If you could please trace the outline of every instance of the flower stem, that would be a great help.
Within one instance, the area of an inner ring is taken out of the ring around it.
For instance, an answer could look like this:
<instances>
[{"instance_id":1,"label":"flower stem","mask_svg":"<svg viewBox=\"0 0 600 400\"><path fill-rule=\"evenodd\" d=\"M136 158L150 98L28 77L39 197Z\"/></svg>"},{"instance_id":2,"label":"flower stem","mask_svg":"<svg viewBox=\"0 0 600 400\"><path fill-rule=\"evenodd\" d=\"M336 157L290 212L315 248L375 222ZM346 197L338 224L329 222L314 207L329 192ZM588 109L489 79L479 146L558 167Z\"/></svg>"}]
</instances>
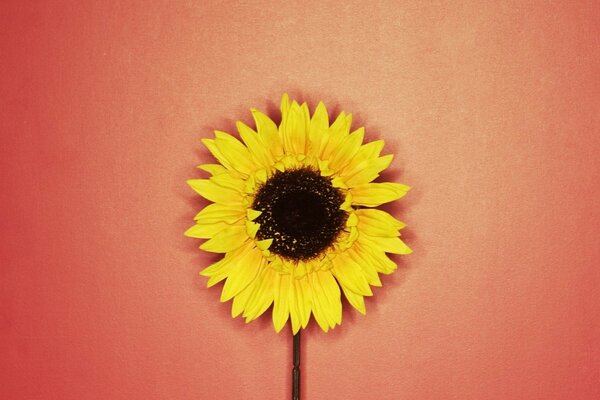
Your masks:
<instances>
[{"instance_id":1,"label":"flower stem","mask_svg":"<svg viewBox=\"0 0 600 400\"><path fill-rule=\"evenodd\" d=\"M292 382L292 400L300 400L300 343L301 345L300 336L300 330L293 337L293 359Z\"/></svg>"}]
</instances>

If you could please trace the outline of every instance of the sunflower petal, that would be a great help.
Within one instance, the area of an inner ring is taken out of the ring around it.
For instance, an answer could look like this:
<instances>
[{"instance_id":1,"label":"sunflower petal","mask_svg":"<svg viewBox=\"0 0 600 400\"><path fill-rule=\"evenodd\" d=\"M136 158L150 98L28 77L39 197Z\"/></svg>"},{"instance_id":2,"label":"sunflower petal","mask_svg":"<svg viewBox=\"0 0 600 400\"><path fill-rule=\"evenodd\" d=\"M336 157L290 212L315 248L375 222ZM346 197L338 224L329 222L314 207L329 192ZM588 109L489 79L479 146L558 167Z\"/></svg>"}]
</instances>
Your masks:
<instances>
[{"instance_id":1,"label":"sunflower petal","mask_svg":"<svg viewBox=\"0 0 600 400\"><path fill-rule=\"evenodd\" d=\"M280 133L283 140L284 148L287 154L306 154L306 149L307 134L308 124L310 119L307 105L305 103L301 106L296 102L294 101L286 114L282 114L282 121L280 125Z\"/></svg>"},{"instance_id":2,"label":"sunflower petal","mask_svg":"<svg viewBox=\"0 0 600 400\"><path fill-rule=\"evenodd\" d=\"M289 302L289 295L291 283L291 275L287 274L278 274L279 278L275 278L275 286L274 306L272 315L273 323L276 332L280 332L289 318L290 313Z\"/></svg>"},{"instance_id":3,"label":"sunflower petal","mask_svg":"<svg viewBox=\"0 0 600 400\"><path fill-rule=\"evenodd\" d=\"M233 166L228 159L219 149L216 144L215 139L202 139L201 141L210 152L226 169L230 170L234 170Z\"/></svg>"},{"instance_id":4,"label":"sunflower petal","mask_svg":"<svg viewBox=\"0 0 600 400\"><path fill-rule=\"evenodd\" d=\"M189 228L184 234L189 237L205 239L208 239L214 236L220 232L224 230L228 229L232 226L223 222L217 222L214 223L197 224Z\"/></svg>"},{"instance_id":5,"label":"sunflower petal","mask_svg":"<svg viewBox=\"0 0 600 400\"><path fill-rule=\"evenodd\" d=\"M397 269L397 265L387 256L385 252L379 249L376 250L370 247L369 243L365 244L364 240L359 239L359 245L361 249L360 251L363 258L367 260L370 264L374 266L378 273L389 274L393 272Z\"/></svg>"},{"instance_id":6,"label":"sunflower petal","mask_svg":"<svg viewBox=\"0 0 600 400\"><path fill-rule=\"evenodd\" d=\"M384 211L376 209L360 209L355 211L355 212L359 219L358 223L359 231L370 236L393 237L399 236L399 230L405 227L405 224L398 220L388 213Z\"/></svg>"},{"instance_id":7,"label":"sunflower petal","mask_svg":"<svg viewBox=\"0 0 600 400\"><path fill-rule=\"evenodd\" d=\"M233 297L231 312L232 319L236 317L243 313L247 305L249 300L253 294L256 286L256 280L255 280L245 288L239 292L236 296Z\"/></svg>"},{"instance_id":8,"label":"sunflower petal","mask_svg":"<svg viewBox=\"0 0 600 400\"><path fill-rule=\"evenodd\" d=\"M387 168L390 164L394 156L390 154L389 155L383 156L368 162L366 162L362 169L356 173L350 176L345 176L345 182L350 188L368 183L378 177L380 172Z\"/></svg>"},{"instance_id":9,"label":"sunflower petal","mask_svg":"<svg viewBox=\"0 0 600 400\"><path fill-rule=\"evenodd\" d=\"M204 223L224 222L230 224L232 224L244 218L244 212L242 206L234 207L230 205L219 204L217 203L212 203L203 209L193 218Z\"/></svg>"},{"instance_id":10,"label":"sunflower petal","mask_svg":"<svg viewBox=\"0 0 600 400\"><path fill-rule=\"evenodd\" d=\"M321 142L325 140L328 136L329 120L328 114L325 105L320 101L316 108L310 123L308 138L309 140L307 148L307 154L309 155L318 157L320 154Z\"/></svg>"},{"instance_id":11,"label":"sunflower petal","mask_svg":"<svg viewBox=\"0 0 600 400\"><path fill-rule=\"evenodd\" d=\"M348 136L352 118L351 114L346 115L344 112L341 112L329 129L328 134L327 141L322 141L321 146L320 157L325 160L329 160L332 155L332 152L337 149L346 137Z\"/></svg>"},{"instance_id":12,"label":"sunflower petal","mask_svg":"<svg viewBox=\"0 0 600 400\"><path fill-rule=\"evenodd\" d=\"M313 297L313 313L317 322L326 333L328 328L334 328L336 324L340 324L342 316L342 309L340 297L340 290L339 286L329 271L318 271L310 275L312 282L311 282Z\"/></svg>"},{"instance_id":13,"label":"sunflower petal","mask_svg":"<svg viewBox=\"0 0 600 400\"><path fill-rule=\"evenodd\" d=\"M306 276L306 274L303 278L299 279L295 279L296 289L296 294L298 301L299 309L301 309L301 316L300 321L302 328L306 328L308 324L310 318L312 306L312 298L311 287Z\"/></svg>"},{"instance_id":14,"label":"sunflower petal","mask_svg":"<svg viewBox=\"0 0 600 400\"><path fill-rule=\"evenodd\" d=\"M200 248L206 251L218 253L225 253L236 249L245 244L245 242L249 239L245 225L231 225L230 228L221 231L215 235L209 240L202 244Z\"/></svg>"},{"instance_id":15,"label":"sunflower petal","mask_svg":"<svg viewBox=\"0 0 600 400\"><path fill-rule=\"evenodd\" d=\"M281 102L280 105L280 109L282 116L287 115L288 112L290 108L290 102L289 95L286 93L285 92L282 96Z\"/></svg>"},{"instance_id":16,"label":"sunflower petal","mask_svg":"<svg viewBox=\"0 0 600 400\"><path fill-rule=\"evenodd\" d=\"M268 147L266 147L257 133L249 127L240 121L238 121L236 125L239 133L256 163L264 168L268 168L274 163L273 157Z\"/></svg>"},{"instance_id":17,"label":"sunflower petal","mask_svg":"<svg viewBox=\"0 0 600 400\"><path fill-rule=\"evenodd\" d=\"M228 172L228 171L223 165L219 164L202 164L197 167L209 173L214 176L217 175Z\"/></svg>"},{"instance_id":18,"label":"sunflower petal","mask_svg":"<svg viewBox=\"0 0 600 400\"><path fill-rule=\"evenodd\" d=\"M265 262L260 251L248 245L245 251L231 261L232 263L229 274L225 283L221 296L221 302L227 301L237 295L255 280L261 270L264 266Z\"/></svg>"},{"instance_id":19,"label":"sunflower petal","mask_svg":"<svg viewBox=\"0 0 600 400\"><path fill-rule=\"evenodd\" d=\"M398 199L404 196L411 187L398 183L386 182L384 183L369 183L354 187L350 190L353 197L353 204L371 207L375 207Z\"/></svg>"},{"instance_id":20,"label":"sunflower petal","mask_svg":"<svg viewBox=\"0 0 600 400\"><path fill-rule=\"evenodd\" d=\"M332 151L332 154L329 160L329 164L334 170L339 170L349 163L354 157L360 148L364 138L364 128L360 128L345 138L338 148Z\"/></svg>"},{"instance_id":21,"label":"sunflower petal","mask_svg":"<svg viewBox=\"0 0 600 400\"><path fill-rule=\"evenodd\" d=\"M203 142L215 157L225 166L229 169L233 169L239 172L247 175L254 171L258 166L253 162L248 148L235 138L227 133L219 131L215 131L215 140L204 139Z\"/></svg>"},{"instance_id":22,"label":"sunflower petal","mask_svg":"<svg viewBox=\"0 0 600 400\"><path fill-rule=\"evenodd\" d=\"M412 251L401 239L397 237L393 238L384 238L378 237L377 241L382 249L387 253L398 254L402 254L404 255L413 253Z\"/></svg>"},{"instance_id":23,"label":"sunflower petal","mask_svg":"<svg viewBox=\"0 0 600 400\"><path fill-rule=\"evenodd\" d=\"M361 235L361 241L371 248L381 250L387 253L398 254L409 254L413 251L401 240L397 237L371 237L365 234Z\"/></svg>"},{"instance_id":24,"label":"sunflower petal","mask_svg":"<svg viewBox=\"0 0 600 400\"><path fill-rule=\"evenodd\" d=\"M366 309L364 301L364 297L362 295L354 293L354 292L342 286L343 293L350 304L363 315L366 315Z\"/></svg>"},{"instance_id":25,"label":"sunflower petal","mask_svg":"<svg viewBox=\"0 0 600 400\"><path fill-rule=\"evenodd\" d=\"M274 158L279 157L283 155L283 144L276 124L267 116L258 110L252 109L251 111L256 124L258 134L265 147L269 150Z\"/></svg>"},{"instance_id":26,"label":"sunflower petal","mask_svg":"<svg viewBox=\"0 0 600 400\"><path fill-rule=\"evenodd\" d=\"M275 280L277 277L277 273L270 268L264 268L258 279L256 281L254 291L246 306L243 316L246 318L246 322L249 322L255 319L264 313L273 302L275 293Z\"/></svg>"},{"instance_id":27,"label":"sunflower petal","mask_svg":"<svg viewBox=\"0 0 600 400\"><path fill-rule=\"evenodd\" d=\"M317 275L319 281L321 285L323 295L327 300L328 305L329 303L329 309L331 314L334 318L334 320L337 324L341 324L342 318L341 292L339 285L333 276L330 271L320 271Z\"/></svg>"},{"instance_id":28,"label":"sunflower petal","mask_svg":"<svg viewBox=\"0 0 600 400\"><path fill-rule=\"evenodd\" d=\"M227 278L229 271L231 259L226 257L209 266L201 271L199 275L205 276L210 278L207 283L207 287L211 287L226 278Z\"/></svg>"},{"instance_id":29,"label":"sunflower petal","mask_svg":"<svg viewBox=\"0 0 600 400\"><path fill-rule=\"evenodd\" d=\"M217 185L215 182L208 179L192 179L187 181L190 187L204 198L215 203L228 204L241 204L242 198L241 194L235 190L234 190Z\"/></svg>"},{"instance_id":30,"label":"sunflower petal","mask_svg":"<svg viewBox=\"0 0 600 400\"><path fill-rule=\"evenodd\" d=\"M400 230L406 226L406 224L398 220L390 214L382 210L369 208L364 208L356 211L358 215L363 221L368 220L371 225L380 226L387 226L392 227L397 230Z\"/></svg>"},{"instance_id":31,"label":"sunflower petal","mask_svg":"<svg viewBox=\"0 0 600 400\"><path fill-rule=\"evenodd\" d=\"M329 331L331 323L330 322L325 312L323 310L322 312L322 307L317 299L316 301L313 301L313 313L312 315L314 316L315 320L321 329L326 333Z\"/></svg>"},{"instance_id":32,"label":"sunflower petal","mask_svg":"<svg viewBox=\"0 0 600 400\"><path fill-rule=\"evenodd\" d=\"M321 289L313 284L315 274L311 274L309 277L309 282L311 286L312 300L312 313L317 323L321 328L325 332L327 332L332 324L334 324L326 310L324 309L324 305L320 293Z\"/></svg>"},{"instance_id":33,"label":"sunflower petal","mask_svg":"<svg viewBox=\"0 0 600 400\"><path fill-rule=\"evenodd\" d=\"M351 176L362 170L367 163L377 158L380 154L384 146L384 140L378 140L362 145L356 154L350 161L347 165L341 168L338 175L345 176Z\"/></svg>"},{"instance_id":34,"label":"sunflower petal","mask_svg":"<svg viewBox=\"0 0 600 400\"><path fill-rule=\"evenodd\" d=\"M392 273L397 267L386 253L407 254L412 251L398 237L404 224L386 212L363 207L374 207L399 199L409 190L408 186L396 183L372 183L382 171L390 165L393 155L380 155L384 143L380 140L364 144L364 127L351 132L352 115L341 112L331 125L325 105L319 103L312 117L306 103L300 104L284 94L281 101L281 121L279 126L265 114L253 109L256 131L242 122L236 123L240 138L215 130L215 138L202 140L220 164L204 164L198 167L212 175L209 179L189 180L190 187L212 203L196 215L196 224L185 231L186 235L207 240L200 247L207 251L226 254L223 258L202 271L202 275L208 276L208 287L225 280L221 295L221 302L233 299L231 311L233 318L242 315L247 323L259 317L273 304L272 318L275 331L281 331L289 319L293 334L308 326L312 313L317 324L326 332L342 322L341 292L360 313L366 313L364 297L372 295L371 286L382 286L378 273ZM318 169L320 175L332 179L332 184L344 194L344 202L340 208L350 213L343 231L324 258L307 261L282 259L270 249L274 239L258 240L260 210L251 209L258 190L278 171L286 171L298 168Z\"/></svg>"},{"instance_id":35,"label":"sunflower petal","mask_svg":"<svg viewBox=\"0 0 600 400\"><path fill-rule=\"evenodd\" d=\"M210 178L209 180L220 186L224 188L234 190L241 194L244 194L245 184L244 180L229 173L231 171L227 171L229 172L216 175Z\"/></svg>"},{"instance_id":36,"label":"sunflower petal","mask_svg":"<svg viewBox=\"0 0 600 400\"><path fill-rule=\"evenodd\" d=\"M289 308L290 318L292 329L293 334L296 334L299 330L301 326L301 318L300 316L301 312L296 295L296 290L297 292L295 281L297 280L292 277L290 279L289 292L288 290Z\"/></svg>"},{"instance_id":37,"label":"sunflower petal","mask_svg":"<svg viewBox=\"0 0 600 400\"><path fill-rule=\"evenodd\" d=\"M340 254L332 260L332 266L333 264L332 272L342 287L350 290L358 294L371 296L372 292L360 266L355 263L346 253Z\"/></svg>"},{"instance_id":38,"label":"sunflower petal","mask_svg":"<svg viewBox=\"0 0 600 400\"><path fill-rule=\"evenodd\" d=\"M346 252L350 257L361 269L368 283L372 286L381 287L382 285L376 269L375 267L362 252L359 251L358 246L354 246Z\"/></svg>"},{"instance_id":39,"label":"sunflower petal","mask_svg":"<svg viewBox=\"0 0 600 400\"><path fill-rule=\"evenodd\" d=\"M260 227L260 224L251 221L247 221L245 222L246 228L246 232L250 238L255 238L258 231Z\"/></svg>"},{"instance_id":40,"label":"sunflower petal","mask_svg":"<svg viewBox=\"0 0 600 400\"><path fill-rule=\"evenodd\" d=\"M268 239L260 240L256 241L256 246L262 251L268 250L273 242L273 239L272 238Z\"/></svg>"}]
</instances>

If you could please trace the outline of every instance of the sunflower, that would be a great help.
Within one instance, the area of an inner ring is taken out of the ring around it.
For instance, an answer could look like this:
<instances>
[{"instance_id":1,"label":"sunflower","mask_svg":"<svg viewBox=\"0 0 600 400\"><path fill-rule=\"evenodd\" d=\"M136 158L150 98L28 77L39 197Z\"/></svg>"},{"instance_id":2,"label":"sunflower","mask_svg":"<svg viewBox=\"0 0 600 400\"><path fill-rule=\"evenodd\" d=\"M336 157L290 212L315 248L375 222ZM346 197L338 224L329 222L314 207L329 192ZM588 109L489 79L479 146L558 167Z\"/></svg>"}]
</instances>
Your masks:
<instances>
[{"instance_id":1,"label":"sunflower","mask_svg":"<svg viewBox=\"0 0 600 400\"><path fill-rule=\"evenodd\" d=\"M385 142L378 140L363 144L364 127L350 132L352 116L343 112L330 124L327 110L321 101L311 117L307 103L299 104L284 94L281 103L281 122L279 126L263 113L255 109L251 110L256 126L256 131L240 121L236 123L242 142L225 132L215 131L215 138L201 140L219 163L199 165L212 176L207 179L192 179L187 182L196 192L212 203L200 211L195 218L196 224L184 233L190 237L208 239L199 247L205 251L224 254L223 258L202 271L201 275L208 277L208 288L225 279L221 297L222 303L232 299L232 317L243 316L248 323L260 316L273 304L272 317L275 330L279 332L290 318L293 333L307 326L311 315L325 332L342 322L341 291L352 306L362 314L366 313L364 297L372 295L371 286L382 286L378 273L391 274L397 266L385 253L408 254L412 251L399 237L404 224L388 213L374 208L402 197L409 190L408 186L398 183L372 183L392 162L393 155L379 156Z\"/></svg>"}]
</instances>

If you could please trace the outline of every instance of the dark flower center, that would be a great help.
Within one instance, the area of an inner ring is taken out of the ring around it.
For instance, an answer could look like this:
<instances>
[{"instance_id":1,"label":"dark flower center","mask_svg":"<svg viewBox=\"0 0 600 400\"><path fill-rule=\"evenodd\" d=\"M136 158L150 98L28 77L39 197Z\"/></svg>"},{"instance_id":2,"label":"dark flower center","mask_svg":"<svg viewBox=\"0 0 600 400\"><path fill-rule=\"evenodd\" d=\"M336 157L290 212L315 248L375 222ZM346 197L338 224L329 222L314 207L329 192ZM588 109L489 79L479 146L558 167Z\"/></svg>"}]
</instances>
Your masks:
<instances>
[{"instance_id":1,"label":"dark flower center","mask_svg":"<svg viewBox=\"0 0 600 400\"><path fill-rule=\"evenodd\" d=\"M332 245L339 233L344 228L347 217L347 213L339 208L344 200L344 196L339 189L332 186L331 179L321 176L318 171L306 167L282 172L277 171L267 182L258 189L252 208L263 213L255 220L261 225L256 235L259 240L272 238L271 251L285 258L295 261L311 259L319 254Z\"/></svg>"}]
</instances>

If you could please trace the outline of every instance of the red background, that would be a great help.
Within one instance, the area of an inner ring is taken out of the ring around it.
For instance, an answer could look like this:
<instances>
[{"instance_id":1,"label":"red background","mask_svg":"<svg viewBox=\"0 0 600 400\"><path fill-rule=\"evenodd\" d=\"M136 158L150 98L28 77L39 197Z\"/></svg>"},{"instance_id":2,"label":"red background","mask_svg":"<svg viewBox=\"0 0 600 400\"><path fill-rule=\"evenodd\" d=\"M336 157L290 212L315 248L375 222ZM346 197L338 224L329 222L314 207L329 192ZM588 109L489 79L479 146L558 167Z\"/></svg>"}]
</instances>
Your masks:
<instances>
[{"instance_id":1,"label":"red background","mask_svg":"<svg viewBox=\"0 0 600 400\"><path fill-rule=\"evenodd\" d=\"M229 304L218 303L220 287L208 290L198 272L211 259L197 250L197 242L182 235L203 203L183 182L200 175L194 166L209 159L198 142L215 128L232 131L236 118L250 123L249 107L265 108L273 117L283 90L313 106L322 98L332 111L353 111L357 124L366 125L369 139L385 138L387 151L397 155L387 178L408 183L415 189L392 210L409 224L405 237L415 251L368 301L366 318L345 307L343 325L326 335L314 326L303 335L303 399L600 399L599 241L600 59L600 8L596 1L472 2L366 2L362 5L317 1L288 6L275 2L118 1L3 1L0 5L1 156L0 399L280 399L289 397L291 341L289 331L275 335L268 317L249 325L229 317Z\"/></svg>"}]
</instances>

